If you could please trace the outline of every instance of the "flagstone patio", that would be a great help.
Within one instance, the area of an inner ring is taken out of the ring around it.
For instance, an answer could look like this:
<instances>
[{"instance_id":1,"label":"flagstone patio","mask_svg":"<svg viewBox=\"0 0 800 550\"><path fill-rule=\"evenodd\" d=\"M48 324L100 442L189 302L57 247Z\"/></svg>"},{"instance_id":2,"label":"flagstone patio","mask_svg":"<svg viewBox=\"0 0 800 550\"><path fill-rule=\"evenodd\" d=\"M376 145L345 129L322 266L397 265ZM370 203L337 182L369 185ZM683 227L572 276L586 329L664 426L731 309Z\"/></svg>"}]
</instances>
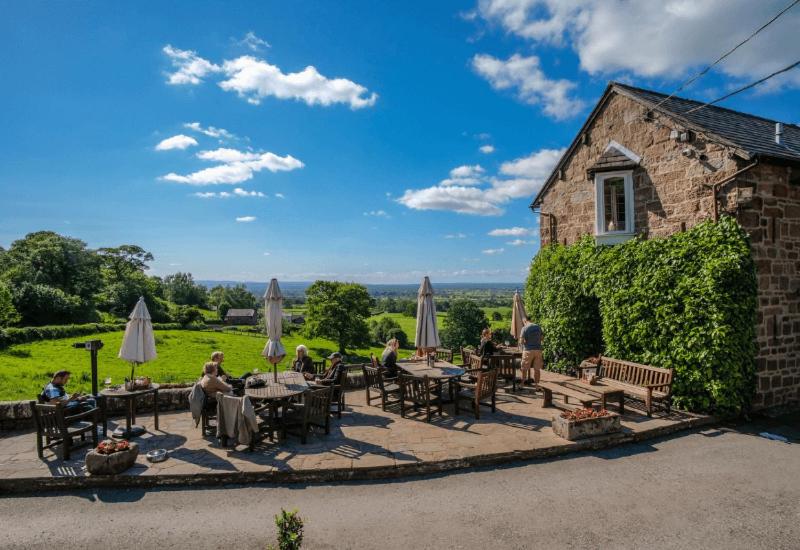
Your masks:
<instances>
[{"instance_id":1,"label":"flagstone patio","mask_svg":"<svg viewBox=\"0 0 800 550\"><path fill-rule=\"evenodd\" d=\"M634 402L627 402L621 433L571 443L556 436L550 426L551 418L560 411L557 407L543 408L541 394L498 392L498 410L493 415L487 408L478 421L466 411L455 417L451 406L446 406L444 415L427 424L423 415L401 418L396 410L383 411L377 405L366 406L363 389L348 393L348 407L342 418L333 417L330 436L316 431L305 446L293 437L283 441L261 443L252 453L244 446L223 449L213 436L202 437L187 411L160 414L160 431L152 431L152 416L141 414L137 420L151 431L136 440L140 446L140 455L135 466L122 475L103 478L88 476L82 466L87 447L75 449L70 460L62 462L50 451L45 451L45 460L37 458L34 432L12 432L0 436L0 489L11 490L102 485L152 485L186 483L220 483L260 481L303 481L392 477L542 457L636 441L714 422L712 418L677 411L667 415L661 411L649 419ZM170 458L162 463L150 464L144 457L145 452L158 448L168 449ZM125 419L114 419L108 423L110 429ZM560 377L548 372L548 377Z\"/></svg>"}]
</instances>

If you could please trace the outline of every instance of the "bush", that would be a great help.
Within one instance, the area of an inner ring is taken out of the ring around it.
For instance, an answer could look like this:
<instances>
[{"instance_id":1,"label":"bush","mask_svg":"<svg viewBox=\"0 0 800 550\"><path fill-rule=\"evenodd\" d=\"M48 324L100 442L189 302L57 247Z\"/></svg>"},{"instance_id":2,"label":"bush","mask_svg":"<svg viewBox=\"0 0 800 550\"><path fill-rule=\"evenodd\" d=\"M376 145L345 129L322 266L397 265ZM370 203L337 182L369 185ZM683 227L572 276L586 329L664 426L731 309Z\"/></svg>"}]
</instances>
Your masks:
<instances>
[{"instance_id":1,"label":"bush","mask_svg":"<svg viewBox=\"0 0 800 550\"><path fill-rule=\"evenodd\" d=\"M281 513L275 516L275 523L278 529L278 550L300 550L303 538L303 520L299 517L297 509L289 512L281 508Z\"/></svg>"},{"instance_id":2,"label":"bush","mask_svg":"<svg viewBox=\"0 0 800 550\"><path fill-rule=\"evenodd\" d=\"M385 334L385 337L387 341L395 337L398 341L400 348L404 349L408 349L410 346L408 335L399 327L389 329Z\"/></svg>"},{"instance_id":3,"label":"bush","mask_svg":"<svg viewBox=\"0 0 800 550\"><path fill-rule=\"evenodd\" d=\"M193 306L180 305L175 307L171 314L171 316L174 321L182 326L187 326L193 324L204 324L204 317L202 313L198 308Z\"/></svg>"},{"instance_id":4,"label":"bush","mask_svg":"<svg viewBox=\"0 0 800 550\"><path fill-rule=\"evenodd\" d=\"M106 332L112 332L124 330L126 326L124 323L112 324L93 323L91 324L44 326L38 327L12 328L0 329L0 350L13 345L45 340L84 336ZM178 330L186 327L176 323L153 323L154 330Z\"/></svg>"},{"instance_id":5,"label":"bush","mask_svg":"<svg viewBox=\"0 0 800 550\"><path fill-rule=\"evenodd\" d=\"M444 322L444 327L441 334L442 343L446 348L457 349L462 346L475 346L479 344L482 330L488 327L489 323L483 310L474 302L464 299L457 299L452 302Z\"/></svg>"},{"instance_id":6,"label":"bush","mask_svg":"<svg viewBox=\"0 0 800 550\"><path fill-rule=\"evenodd\" d=\"M527 284L526 303L530 317L543 327L545 361L560 368L577 365L585 356L599 352L618 358L675 369L674 393L676 406L690 410L726 413L739 412L748 406L753 390L756 351L755 330L757 295L756 273L746 232L731 218L725 217L719 223L705 222L688 231L664 239L634 240L613 247L596 246L590 236L571 246L552 245L542 249L533 261Z\"/></svg>"}]
</instances>

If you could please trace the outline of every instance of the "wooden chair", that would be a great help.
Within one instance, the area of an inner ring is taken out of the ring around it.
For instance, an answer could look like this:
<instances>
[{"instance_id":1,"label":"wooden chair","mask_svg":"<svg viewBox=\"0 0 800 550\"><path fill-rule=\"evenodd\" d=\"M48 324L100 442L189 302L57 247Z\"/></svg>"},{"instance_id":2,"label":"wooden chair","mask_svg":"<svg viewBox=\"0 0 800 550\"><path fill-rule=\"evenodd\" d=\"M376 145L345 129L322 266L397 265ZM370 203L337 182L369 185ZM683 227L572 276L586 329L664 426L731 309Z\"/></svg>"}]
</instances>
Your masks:
<instances>
[{"instance_id":1,"label":"wooden chair","mask_svg":"<svg viewBox=\"0 0 800 550\"><path fill-rule=\"evenodd\" d=\"M346 366L339 385L332 385L333 394L330 404L331 408L331 412L336 414L338 418L342 418L342 413L346 406L346 392L350 389L349 372L352 366Z\"/></svg>"},{"instance_id":2,"label":"wooden chair","mask_svg":"<svg viewBox=\"0 0 800 550\"><path fill-rule=\"evenodd\" d=\"M474 353L474 349L470 347L463 347L463 345L460 349L461 353L461 357L462 361L461 366L465 368L470 368L470 356Z\"/></svg>"},{"instance_id":3,"label":"wooden chair","mask_svg":"<svg viewBox=\"0 0 800 550\"><path fill-rule=\"evenodd\" d=\"M94 445L98 445L98 431L102 421L101 410L96 407L85 410L68 410L63 404L47 404L31 401L30 406L32 410L37 428L37 453L39 458L43 458L44 449L51 449L60 444L60 460L66 460L70 458L71 449L75 446L72 439L79 436L82 443L86 441L86 434L91 432Z\"/></svg>"},{"instance_id":4,"label":"wooden chair","mask_svg":"<svg viewBox=\"0 0 800 550\"><path fill-rule=\"evenodd\" d=\"M312 361L313 366L314 368L315 374L321 376L325 373L326 367L326 361L323 357L323 359L319 361Z\"/></svg>"},{"instance_id":5,"label":"wooden chair","mask_svg":"<svg viewBox=\"0 0 800 550\"><path fill-rule=\"evenodd\" d=\"M497 377L507 382L512 382L512 391L515 392L517 385L516 367L513 355L499 354L489 357L489 368L497 371Z\"/></svg>"},{"instance_id":6,"label":"wooden chair","mask_svg":"<svg viewBox=\"0 0 800 550\"><path fill-rule=\"evenodd\" d=\"M405 417L406 410L413 408L416 412L421 407L425 407L427 421L430 422L433 414L432 407L435 406L440 417L443 411L443 402L440 394L434 391L438 387L427 376L421 377L417 377L401 373L398 378L400 390L400 401L401 417ZM409 401L412 405L408 408L405 403Z\"/></svg>"},{"instance_id":7,"label":"wooden chair","mask_svg":"<svg viewBox=\"0 0 800 550\"><path fill-rule=\"evenodd\" d=\"M330 406L333 393L333 386L312 390L305 393L301 404L292 404L287 408L281 426L282 434L285 438L286 433L291 432L298 434L303 445L307 442L307 435L311 427L315 426L324 429L326 435L330 433Z\"/></svg>"},{"instance_id":8,"label":"wooden chair","mask_svg":"<svg viewBox=\"0 0 800 550\"><path fill-rule=\"evenodd\" d=\"M496 384L498 371L493 369L488 370L478 370L472 372L476 379L475 383L471 383L460 381L457 382L457 392L455 398L455 413L459 415L460 409L459 405L461 401L470 401L476 419L480 419L480 406L482 405L490 407L493 414L496 410Z\"/></svg>"},{"instance_id":9,"label":"wooden chair","mask_svg":"<svg viewBox=\"0 0 800 550\"><path fill-rule=\"evenodd\" d=\"M484 367L484 362L482 357L476 354L470 354L469 370L480 370Z\"/></svg>"},{"instance_id":10,"label":"wooden chair","mask_svg":"<svg viewBox=\"0 0 800 550\"><path fill-rule=\"evenodd\" d=\"M257 424L257 430L252 433L248 445L250 451L254 450L257 443L267 438L272 440L274 431L277 427L276 423L273 423L268 416L263 414L269 410L270 404L265 404L254 408ZM241 409L242 401L251 399L246 396L242 397L224 394L217 391L215 400L217 408L217 417L219 420L220 414L219 409L224 400L236 400L238 409ZM220 444L225 448L228 443L228 436L222 435L220 438Z\"/></svg>"},{"instance_id":11,"label":"wooden chair","mask_svg":"<svg viewBox=\"0 0 800 550\"><path fill-rule=\"evenodd\" d=\"M438 348L435 353L436 359L442 361L448 362L452 364L454 355L452 349Z\"/></svg>"},{"instance_id":12,"label":"wooden chair","mask_svg":"<svg viewBox=\"0 0 800 550\"><path fill-rule=\"evenodd\" d=\"M363 365L362 368L365 384L367 406L371 405L371 401L375 399L381 398L382 410L386 411L388 405L400 402L400 388L398 384L394 382L395 378L388 382L383 376L383 369L379 367ZM378 396L372 396L371 390L378 391Z\"/></svg>"}]
</instances>

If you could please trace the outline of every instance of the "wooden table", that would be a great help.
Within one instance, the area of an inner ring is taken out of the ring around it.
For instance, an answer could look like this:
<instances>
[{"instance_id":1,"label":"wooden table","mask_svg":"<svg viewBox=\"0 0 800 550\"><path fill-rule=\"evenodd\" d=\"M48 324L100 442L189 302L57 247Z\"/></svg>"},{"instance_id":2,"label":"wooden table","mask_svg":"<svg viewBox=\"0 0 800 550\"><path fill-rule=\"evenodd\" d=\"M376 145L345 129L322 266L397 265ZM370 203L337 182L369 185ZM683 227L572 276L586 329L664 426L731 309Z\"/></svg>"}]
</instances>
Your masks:
<instances>
[{"instance_id":1,"label":"wooden table","mask_svg":"<svg viewBox=\"0 0 800 550\"><path fill-rule=\"evenodd\" d=\"M310 386L302 374L292 371L285 371L278 373L276 382L273 373L263 373L250 377L265 381L264 386L245 388L244 394L253 400L269 402L270 435L272 440L272 431L276 425L276 420L280 406L285 406L291 398L302 394L309 390Z\"/></svg>"},{"instance_id":2,"label":"wooden table","mask_svg":"<svg viewBox=\"0 0 800 550\"><path fill-rule=\"evenodd\" d=\"M601 400L601 406L605 409L609 400L617 402L620 414L624 413L624 390L604 384L600 378L594 385L589 383L582 379L566 380L562 384L578 389L583 392L599 395Z\"/></svg>"},{"instance_id":3,"label":"wooden table","mask_svg":"<svg viewBox=\"0 0 800 550\"><path fill-rule=\"evenodd\" d=\"M517 346L498 346L498 352L501 354L511 355L515 358L521 358L524 352Z\"/></svg>"},{"instance_id":4,"label":"wooden table","mask_svg":"<svg viewBox=\"0 0 800 550\"><path fill-rule=\"evenodd\" d=\"M153 405L155 429L159 430L158 401L158 394L159 384L152 383L148 388L130 391L123 388L117 389L104 389L99 393L106 399L120 399L127 402L126 415L126 427L124 431L119 426L112 434L113 437L128 439L141 435L147 431L141 426L136 426L136 400L141 397L151 394L153 395Z\"/></svg>"},{"instance_id":5,"label":"wooden table","mask_svg":"<svg viewBox=\"0 0 800 550\"><path fill-rule=\"evenodd\" d=\"M433 367L428 366L427 360L420 360L418 361L398 361L396 366L411 376L422 378L426 376L435 382L440 396L444 402L452 402L454 399L454 391L453 384L449 383L467 373L465 369L457 366L445 361L439 360L435 362ZM442 389L443 382L448 382L449 390L449 401L445 401Z\"/></svg>"}]
</instances>

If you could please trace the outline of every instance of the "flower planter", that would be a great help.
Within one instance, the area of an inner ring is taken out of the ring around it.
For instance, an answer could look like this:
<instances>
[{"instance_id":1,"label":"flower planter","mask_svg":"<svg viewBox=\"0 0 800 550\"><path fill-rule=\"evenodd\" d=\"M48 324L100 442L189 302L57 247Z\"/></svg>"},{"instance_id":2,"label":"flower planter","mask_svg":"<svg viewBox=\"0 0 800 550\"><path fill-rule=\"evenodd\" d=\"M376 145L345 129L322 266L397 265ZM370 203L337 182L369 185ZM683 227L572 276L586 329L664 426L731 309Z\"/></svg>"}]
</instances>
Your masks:
<instances>
[{"instance_id":1,"label":"flower planter","mask_svg":"<svg viewBox=\"0 0 800 550\"><path fill-rule=\"evenodd\" d=\"M615 413L608 413L607 416L577 420L570 420L563 418L559 415L554 416L552 420L552 428L555 434L565 439L572 441L579 439L598 436L620 431L621 429L620 416Z\"/></svg>"},{"instance_id":2,"label":"flower planter","mask_svg":"<svg viewBox=\"0 0 800 550\"><path fill-rule=\"evenodd\" d=\"M93 475L115 475L123 472L132 466L135 462L139 452L137 443L131 442L127 450L115 452L111 454L102 454L94 450L88 452L86 456L85 463L87 471Z\"/></svg>"}]
</instances>

